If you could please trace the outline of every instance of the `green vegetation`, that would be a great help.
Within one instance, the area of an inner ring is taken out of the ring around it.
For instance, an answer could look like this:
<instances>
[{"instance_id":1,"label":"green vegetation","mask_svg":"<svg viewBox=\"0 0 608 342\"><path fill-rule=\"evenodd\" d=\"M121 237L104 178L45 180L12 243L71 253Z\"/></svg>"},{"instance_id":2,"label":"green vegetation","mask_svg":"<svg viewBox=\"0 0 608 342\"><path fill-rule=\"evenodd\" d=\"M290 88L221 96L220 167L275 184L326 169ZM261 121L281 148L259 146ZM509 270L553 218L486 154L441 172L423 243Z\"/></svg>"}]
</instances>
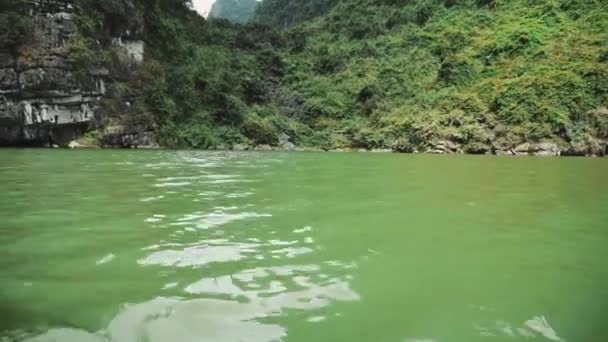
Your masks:
<instances>
[{"instance_id":1,"label":"green vegetation","mask_svg":"<svg viewBox=\"0 0 608 342\"><path fill-rule=\"evenodd\" d=\"M263 0L258 7L255 17L256 21L265 24L287 28L315 17L324 14L336 4L339 0L308 0L304 1L298 0Z\"/></svg>"},{"instance_id":2,"label":"green vegetation","mask_svg":"<svg viewBox=\"0 0 608 342\"><path fill-rule=\"evenodd\" d=\"M117 121L156 130L166 146L205 148L238 144L276 144L284 132L297 144L325 148L391 148L406 152L431 149L443 141L451 141L467 152L474 153L508 149L525 142L553 141L561 145L592 145L608 136L608 34L608 2L597 0L266 0L259 5L253 22L242 25L215 19L205 20L189 8L189 1L167 0L143 1L79 0L82 12L79 18L80 35L69 43L73 63L109 65L114 82L111 89L107 105ZM109 51L110 38L126 33L146 41L146 61L141 67L124 62L119 47ZM135 98L134 107L122 108L123 98Z\"/></svg>"},{"instance_id":3,"label":"green vegetation","mask_svg":"<svg viewBox=\"0 0 608 342\"><path fill-rule=\"evenodd\" d=\"M215 18L222 18L237 23L246 23L252 18L256 9L258 2L257 0L216 0L213 4L209 14L210 17Z\"/></svg>"},{"instance_id":4,"label":"green vegetation","mask_svg":"<svg viewBox=\"0 0 608 342\"><path fill-rule=\"evenodd\" d=\"M15 48L16 46L27 42L32 28L31 18L27 14L27 3L23 0L3 0L0 4L0 47L11 48Z\"/></svg>"},{"instance_id":5,"label":"green vegetation","mask_svg":"<svg viewBox=\"0 0 608 342\"><path fill-rule=\"evenodd\" d=\"M608 33L608 4L600 1L538 0L492 1L367 1L343 0L325 15L296 27L289 32L309 38L304 48L284 54L290 72L285 79L290 88L302 96L302 121L308 123L316 132L322 131L349 147L395 147L403 150L424 149L442 140L450 140L461 144L468 152L483 152L496 148L508 148L526 141L586 141L592 139L593 132L602 131L604 125L592 118L595 109L608 105L607 97L608 66L603 59Z\"/></svg>"}]
</instances>

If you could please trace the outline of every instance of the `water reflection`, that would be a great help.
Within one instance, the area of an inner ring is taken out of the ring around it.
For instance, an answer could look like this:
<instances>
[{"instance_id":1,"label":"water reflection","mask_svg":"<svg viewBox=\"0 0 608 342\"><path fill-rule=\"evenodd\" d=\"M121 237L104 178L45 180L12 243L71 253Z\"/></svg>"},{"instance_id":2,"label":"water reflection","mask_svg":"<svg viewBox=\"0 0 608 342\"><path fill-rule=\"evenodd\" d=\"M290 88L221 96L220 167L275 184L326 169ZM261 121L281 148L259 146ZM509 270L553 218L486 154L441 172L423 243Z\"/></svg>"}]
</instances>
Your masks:
<instances>
[{"instance_id":1,"label":"water reflection","mask_svg":"<svg viewBox=\"0 0 608 342\"><path fill-rule=\"evenodd\" d=\"M31 342L56 341L113 341L117 342L140 341L158 342L171 340L186 341L253 341L260 342L281 341L287 334L287 329L280 324L269 319L282 317L287 309L308 311L312 314L305 320L312 323L321 322L327 318L315 312L335 301L356 301L360 299L359 295L351 289L346 277L320 277L323 266L310 264L308 265L287 265L247 269L233 274L210 278L203 278L182 288L185 295L205 297L194 299L159 297L143 303L127 305L112 319L107 328L96 333L89 333L81 330L61 328L48 331L41 335L24 340ZM169 261L166 266L182 266L190 262L181 260L182 264ZM167 289L177 287L179 283L169 283L163 288ZM330 266L329 262L323 267L340 267L341 263L337 262ZM214 296L224 296L232 299L213 298ZM331 274L337 271L327 269ZM207 260L208 255L201 259Z\"/></svg>"},{"instance_id":2,"label":"water reflection","mask_svg":"<svg viewBox=\"0 0 608 342\"><path fill-rule=\"evenodd\" d=\"M237 261L244 258L243 253L248 252L255 252L252 245L227 244L221 245L206 245L187 247L181 250L164 250L153 253L143 259L141 259L137 262L142 265L155 265L168 266L183 267L200 266L215 262L220 262Z\"/></svg>"},{"instance_id":3,"label":"water reflection","mask_svg":"<svg viewBox=\"0 0 608 342\"><path fill-rule=\"evenodd\" d=\"M314 229L310 226L289 230L279 238L264 239L259 236L233 235L239 221L261 222L274 216L267 212L251 210L249 205L237 204L239 200L255 195L255 189L242 186L256 179L245 179L239 174L211 172L205 168L193 173L184 172L174 176L157 178L152 186L156 188L171 188L176 194L190 192L195 199L222 200L224 205L168 217L162 214L154 214L143 220L153 226L167 228L171 237L186 231L201 234L204 238L197 242L162 242L143 248L146 254L136 262L145 267L189 268L209 267L213 264L234 263L247 264L247 260L259 266L217 276L202 278L190 283L169 280L160 290L177 294L181 297L161 296L147 302L125 306L102 333L95 334L111 341L164 341L174 339L181 341L280 341L287 335L287 328L275 321L289 310L298 310L310 312L307 322L316 323L327 319L317 311L336 301L358 301L360 296L349 285L352 275L347 272L355 266L352 262L327 261L321 264L297 264L297 258L315 252L318 247L312 237L307 234ZM205 157L182 156L180 162L192 163L204 168L222 166L233 156L216 155ZM238 167L266 167L261 163L253 163L247 160L235 160ZM149 169L175 168L176 164L157 163L146 165ZM258 265L263 260L272 260L275 264L287 259L292 262L281 265ZM149 196L140 200L145 202L159 200L165 197ZM214 233L226 234L227 238L213 238ZM170 227L180 227L174 232Z\"/></svg>"},{"instance_id":4,"label":"water reflection","mask_svg":"<svg viewBox=\"0 0 608 342\"><path fill-rule=\"evenodd\" d=\"M239 208L235 207L217 207L210 213L198 212L186 215L171 224L175 226L190 225L200 229L209 229L230 223L234 221L267 217L271 217L271 214L267 214L252 212L234 212Z\"/></svg>"}]
</instances>

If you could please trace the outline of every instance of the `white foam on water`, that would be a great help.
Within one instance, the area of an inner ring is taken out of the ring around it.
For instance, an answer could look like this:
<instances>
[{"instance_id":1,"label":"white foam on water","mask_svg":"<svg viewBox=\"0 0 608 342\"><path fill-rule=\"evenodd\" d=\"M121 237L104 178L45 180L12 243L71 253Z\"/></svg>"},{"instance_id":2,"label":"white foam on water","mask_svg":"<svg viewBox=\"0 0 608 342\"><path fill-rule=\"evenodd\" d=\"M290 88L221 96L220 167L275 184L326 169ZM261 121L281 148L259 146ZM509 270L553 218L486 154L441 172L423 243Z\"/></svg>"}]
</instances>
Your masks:
<instances>
[{"instance_id":1,"label":"white foam on water","mask_svg":"<svg viewBox=\"0 0 608 342\"><path fill-rule=\"evenodd\" d=\"M298 243L298 241L290 241L274 240L270 240L267 242L271 245L276 246L289 246L294 245Z\"/></svg>"},{"instance_id":2,"label":"white foam on water","mask_svg":"<svg viewBox=\"0 0 608 342\"><path fill-rule=\"evenodd\" d=\"M170 187L182 187L187 186L193 184L190 182L165 182L161 183L158 183L153 186L161 188Z\"/></svg>"},{"instance_id":3,"label":"white foam on water","mask_svg":"<svg viewBox=\"0 0 608 342\"><path fill-rule=\"evenodd\" d=\"M217 196L222 195L222 192L214 191L206 191L198 193L199 196Z\"/></svg>"},{"instance_id":4,"label":"white foam on water","mask_svg":"<svg viewBox=\"0 0 608 342\"><path fill-rule=\"evenodd\" d=\"M312 316L307 319L307 322L314 323L322 322L322 321L326 320L326 317L324 316Z\"/></svg>"},{"instance_id":5,"label":"white foam on water","mask_svg":"<svg viewBox=\"0 0 608 342\"><path fill-rule=\"evenodd\" d=\"M237 261L244 258L241 247L237 245L228 245L224 246L197 246L185 248L182 250L166 250L155 252L142 259L137 262L142 265L155 265L166 266L185 267L200 266L212 263L233 261Z\"/></svg>"},{"instance_id":6,"label":"white foam on water","mask_svg":"<svg viewBox=\"0 0 608 342\"><path fill-rule=\"evenodd\" d=\"M84 330L77 329L71 328L55 328L35 337L25 338L22 342L111 342L106 337L91 333Z\"/></svg>"},{"instance_id":7,"label":"white foam on water","mask_svg":"<svg viewBox=\"0 0 608 342\"><path fill-rule=\"evenodd\" d=\"M180 284L177 282L166 283L161 289L164 290L166 290L174 288L178 286Z\"/></svg>"},{"instance_id":8,"label":"white foam on water","mask_svg":"<svg viewBox=\"0 0 608 342\"><path fill-rule=\"evenodd\" d=\"M188 181L195 180L207 177L209 175L201 175L184 176L168 177L160 178L156 181L162 182L166 182L183 181Z\"/></svg>"},{"instance_id":9,"label":"white foam on water","mask_svg":"<svg viewBox=\"0 0 608 342\"><path fill-rule=\"evenodd\" d=\"M286 335L286 329L277 324L264 324L254 320L263 315L258 306L253 304L213 299L184 300L160 297L149 302L128 306L110 322L106 333L112 341L142 341L155 342L178 341L199 341L203 340L223 342L245 341L260 342L281 341Z\"/></svg>"},{"instance_id":10,"label":"white foam on water","mask_svg":"<svg viewBox=\"0 0 608 342\"><path fill-rule=\"evenodd\" d=\"M247 295L247 291L242 290L242 289L234 284L230 276L221 276L223 277L211 278L205 278L186 287L185 290L187 293L194 294L224 294L234 296Z\"/></svg>"},{"instance_id":11,"label":"white foam on water","mask_svg":"<svg viewBox=\"0 0 608 342\"><path fill-rule=\"evenodd\" d=\"M180 341L198 341L205 340L223 342L245 341L258 342L282 341L287 335L287 329L278 323L257 321L261 318L276 317L284 314L285 310L299 310L314 311L325 307L336 301L360 301L360 296L352 290L347 282L339 279L329 284L314 284L309 276L320 272L320 265L285 265L245 270L233 275L227 275L214 278L204 278L186 287L185 292L192 294L200 293L247 297L248 302L214 299L187 299L159 297L139 304L125 305L103 330L97 333L93 333L78 329L64 328L51 329L43 334L26 339L27 342L47 342L52 341L73 342L109 342L146 341L151 342ZM294 276L292 280L300 286L297 290L290 291L281 281L267 278L277 275ZM308 317L307 322L317 323L327 319L321 314ZM423 339L404 339L409 342L430 342L435 340ZM179 283L168 283L162 289L176 288Z\"/></svg>"},{"instance_id":12,"label":"white foam on water","mask_svg":"<svg viewBox=\"0 0 608 342\"><path fill-rule=\"evenodd\" d=\"M96 265L100 265L108 263L112 261L115 257L115 255L113 254L108 254L96 262Z\"/></svg>"},{"instance_id":13,"label":"white foam on water","mask_svg":"<svg viewBox=\"0 0 608 342\"><path fill-rule=\"evenodd\" d=\"M288 248L284 248L277 250L272 251L271 253L276 255L277 254L282 254L287 258L294 258L301 255L310 253L314 252L312 251L314 250L308 247L286 247Z\"/></svg>"},{"instance_id":14,"label":"white foam on water","mask_svg":"<svg viewBox=\"0 0 608 342\"><path fill-rule=\"evenodd\" d=\"M312 227L310 226L305 226L305 227L298 229L294 229L293 232L297 234L303 233L306 232L312 231Z\"/></svg>"},{"instance_id":15,"label":"white foam on water","mask_svg":"<svg viewBox=\"0 0 608 342\"><path fill-rule=\"evenodd\" d=\"M143 198L144 199L140 199L140 202L150 202L163 199L166 197L163 195L159 195L159 196Z\"/></svg>"},{"instance_id":16,"label":"white foam on water","mask_svg":"<svg viewBox=\"0 0 608 342\"><path fill-rule=\"evenodd\" d=\"M226 196L224 197L233 199L238 198L245 198L254 195L254 193L252 192L242 192L240 193L231 193L226 195Z\"/></svg>"},{"instance_id":17,"label":"white foam on water","mask_svg":"<svg viewBox=\"0 0 608 342\"><path fill-rule=\"evenodd\" d=\"M193 226L199 229L209 229L224 225L235 221L262 218L272 217L272 215L268 214L252 212L232 212L238 209L238 207L217 207L213 212L207 213L203 213L199 212L185 215L174 222L169 224L175 226L182 226L184 225Z\"/></svg>"},{"instance_id":18,"label":"white foam on water","mask_svg":"<svg viewBox=\"0 0 608 342\"><path fill-rule=\"evenodd\" d=\"M269 214L261 214L253 212L231 213L218 212L214 212L206 215L196 222L196 227L200 229L208 229L227 224L235 221L258 218L265 218L273 216Z\"/></svg>"},{"instance_id":19,"label":"white foam on water","mask_svg":"<svg viewBox=\"0 0 608 342\"><path fill-rule=\"evenodd\" d=\"M222 184L241 183L248 183L253 182L253 180L237 179L217 179L213 180L206 181L203 183L210 184Z\"/></svg>"},{"instance_id":20,"label":"white foam on water","mask_svg":"<svg viewBox=\"0 0 608 342\"><path fill-rule=\"evenodd\" d=\"M563 341L563 339L559 337L555 330L550 326L547 320L544 316L537 316L527 321L524 324L527 328L539 334L552 341Z\"/></svg>"}]
</instances>

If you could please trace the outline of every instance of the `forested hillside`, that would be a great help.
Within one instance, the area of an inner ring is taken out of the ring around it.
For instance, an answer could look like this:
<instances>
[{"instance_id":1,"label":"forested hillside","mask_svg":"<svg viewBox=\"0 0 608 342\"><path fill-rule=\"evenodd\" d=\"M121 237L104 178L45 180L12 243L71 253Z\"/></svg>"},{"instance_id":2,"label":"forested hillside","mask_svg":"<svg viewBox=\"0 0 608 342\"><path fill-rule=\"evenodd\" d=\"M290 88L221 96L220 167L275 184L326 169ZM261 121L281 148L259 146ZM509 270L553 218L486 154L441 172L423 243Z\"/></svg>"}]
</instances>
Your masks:
<instances>
[{"instance_id":1,"label":"forested hillside","mask_svg":"<svg viewBox=\"0 0 608 342\"><path fill-rule=\"evenodd\" d=\"M411 1L381 0L369 1L341 0L326 14L326 7L320 6L317 13L310 12L308 5L315 2L275 1L265 4L282 5L294 16L318 17L311 21L304 21L290 31L292 44L298 45L284 55L290 72L285 79L291 90L301 96L300 119L327 135L322 141L330 146L350 146L370 148L392 146L402 151L424 150L447 145L473 153L510 149L522 143L549 140L563 146L572 144L576 149L599 148L597 140L607 138L608 49L605 43L608 37L608 4L601 1L537 0L489 1ZM273 23L286 17L275 8L276 17L264 20Z\"/></svg>"},{"instance_id":2,"label":"forested hillside","mask_svg":"<svg viewBox=\"0 0 608 342\"><path fill-rule=\"evenodd\" d=\"M82 65L108 65L113 79L105 105L104 125L129 125L155 131L164 146L203 148L268 145L275 146L288 140L295 145L326 149L359 148L419 152L513 153L518 148L524 152L546 150L572 154L605 154L608 133L608 2L596 0L265 0L259 4L252 23L234 24L224 20L204 19L190 9L189 1L167 0L144 1L78 0L80 34L68 42L72 62ZM144 65L126 64L103 42L124 32L147 43ZM0 16L0 25L15 27L0 38L8 42L21 41L24 22L7 15Z\"/></svg>"}]
</instances>

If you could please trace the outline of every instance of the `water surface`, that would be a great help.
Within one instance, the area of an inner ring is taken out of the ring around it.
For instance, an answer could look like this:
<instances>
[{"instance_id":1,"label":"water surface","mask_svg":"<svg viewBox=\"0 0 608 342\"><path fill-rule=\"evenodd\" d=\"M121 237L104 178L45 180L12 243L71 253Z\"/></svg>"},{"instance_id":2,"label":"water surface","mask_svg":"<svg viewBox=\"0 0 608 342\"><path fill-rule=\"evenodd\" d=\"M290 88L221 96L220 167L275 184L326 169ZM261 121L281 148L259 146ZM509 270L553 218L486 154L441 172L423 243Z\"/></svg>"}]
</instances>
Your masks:
<instances>
[{"instance_id":1,"label":"water surface","mask_svg":"<svg viewBox=\"0 0 608 342\"><path fill-rule=\"evenodd\" d=\"M0 341L257 341L394 341L398 342L489 341L607 341L608 335L606 308L608 301L608 159L530 158L374 154L272 153L234 153L182 151L108 151L0 150Z\"/></svg>"}]
</instances>

